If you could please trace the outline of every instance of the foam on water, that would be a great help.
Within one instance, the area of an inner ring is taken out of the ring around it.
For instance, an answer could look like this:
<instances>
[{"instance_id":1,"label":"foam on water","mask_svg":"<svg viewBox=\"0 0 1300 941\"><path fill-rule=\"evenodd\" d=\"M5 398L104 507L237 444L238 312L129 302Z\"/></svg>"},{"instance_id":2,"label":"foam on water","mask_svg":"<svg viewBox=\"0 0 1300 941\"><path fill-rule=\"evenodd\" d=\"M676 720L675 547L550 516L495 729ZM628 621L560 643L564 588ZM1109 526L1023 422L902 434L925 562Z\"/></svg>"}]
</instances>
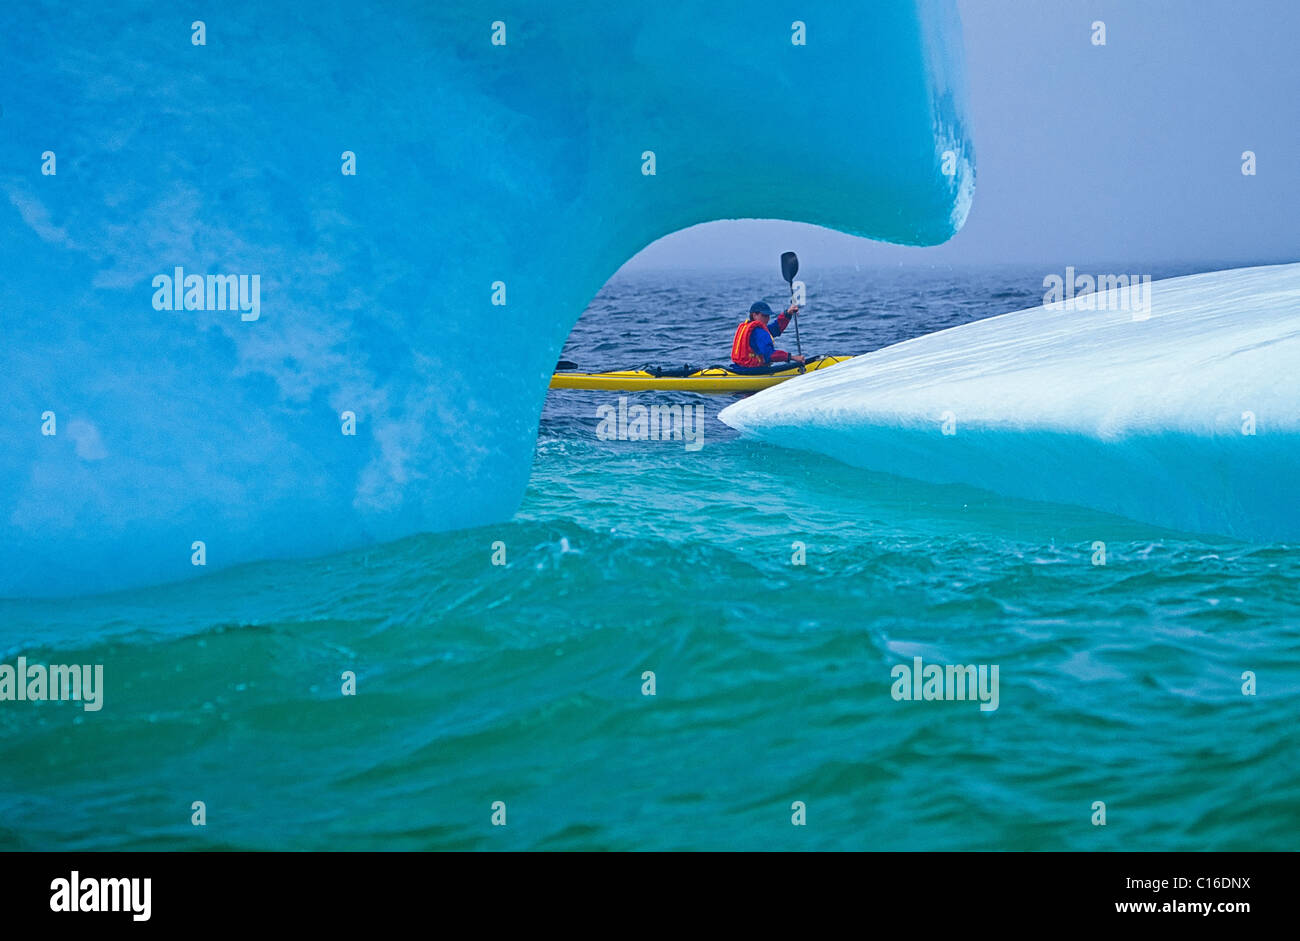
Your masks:
<instances>
[{"instance_id":1,"label":"foam on water","mask_svg":"<svg viewBox=\"0 0 1300 941\"><path fill-rule=\"evenodd\" d=\"M1100 292L1091 303L1096 309L1039 307L967 324L875 351L840 367L802 377L732 405L719 415L728 425L767 441L822 452L859 466L936 483L963 483L1018 497L1087 506L1164 526L1264 541L1300 538L1300 508L1293 496L1300 476L1300 264L1200 274L1151 284L1149 317L1124 308L1121 291Z\"/></svg>"}]
</instances>

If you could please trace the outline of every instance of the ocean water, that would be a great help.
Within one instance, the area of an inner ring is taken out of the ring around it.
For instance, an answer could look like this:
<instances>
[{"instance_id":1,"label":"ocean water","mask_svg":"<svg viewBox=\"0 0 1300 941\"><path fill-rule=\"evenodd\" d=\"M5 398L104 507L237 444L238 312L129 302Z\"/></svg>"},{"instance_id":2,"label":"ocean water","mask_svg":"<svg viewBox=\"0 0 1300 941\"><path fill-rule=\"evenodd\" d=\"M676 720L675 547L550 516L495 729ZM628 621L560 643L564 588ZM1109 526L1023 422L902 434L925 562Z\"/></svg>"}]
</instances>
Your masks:
<instances>
[{"instance_id":1,"label":"ocean water","mask_svg":"<svg viewBox=\"0 0 1300 941\"><path fill-rule=\"evenodd\" d=\"M703 406L704 444L598 440L596 411L619 395L551 391L543 414L526 500L509 523L411 538L317 560L249 564L183 583L66 601L0 601L0 662L104 664L104 709L87 713L74 703L0 703L0 847L8 849L1295 849L1300 828L1300 650L1295 547L1179 533L1081 508L1015 500L967 486L927 484L860 470L819 455L742 439L715 418L729 397L633 394L628 402ZM1041 302L1043 271L984 269L817 270L804 258L811 297L800 331L807 351L852 353ZM572 334L564 356L591 368L724 359L738 314L754 299L785 300L773 271L620 274L600 292ZM998 665L998 708L967 701L895 701L890 670L921 656L924 663ZM1159 278L1208 267L1146 266ZM340 695L342 672L356 672L357 696ZM206 802L207 826L191 826L192 802ZM491 826L493 802L506 803L506 827ZM794 801L805 804L807 826L791 826ZM1093 565L1094 541L1106 542L1106 565ZM1241 694L1246 671L1255 674L1257 695ZM1095 801L1105 802L1106 826L1093 825ZM642 695L644 672L654 671L655 696ZM503 544L506 565L493 565L494 544Z\"/></svg>"}]
</instances>

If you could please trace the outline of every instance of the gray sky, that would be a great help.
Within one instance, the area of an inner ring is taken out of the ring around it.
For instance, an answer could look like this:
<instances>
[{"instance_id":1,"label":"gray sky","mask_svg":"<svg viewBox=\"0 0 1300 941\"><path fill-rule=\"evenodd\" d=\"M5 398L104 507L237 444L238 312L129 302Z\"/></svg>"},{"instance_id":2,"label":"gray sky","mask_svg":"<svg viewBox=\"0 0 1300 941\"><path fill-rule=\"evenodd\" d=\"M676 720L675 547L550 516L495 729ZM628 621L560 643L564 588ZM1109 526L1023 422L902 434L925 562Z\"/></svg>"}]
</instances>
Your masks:
<instances>
[{"instance_id":1,"label":"gray sky","mask_svg":"<svg viewBox=\"0 0 1300 941\"><path fill-rule=\"evenodd\" d=\"M977 171L973 207L964 229L945 245L927 248L892 246L801 224L768 220L730 220L693 227L655 242L627 264L629 268L770 266L773 255L793 249L822 265L1042 263L1057 268L1106 262L1226 262L1245 264L1296 260L1300 251L1300 3L1295 0L1144 0L1139 4L1120 0L958 0L964 27L967 76ZM1241 153L1256 152L1257 176L1241 175ZM1091 45L1091 24L1105 22L1107 45Z\"/></svg>"}]
</instances>

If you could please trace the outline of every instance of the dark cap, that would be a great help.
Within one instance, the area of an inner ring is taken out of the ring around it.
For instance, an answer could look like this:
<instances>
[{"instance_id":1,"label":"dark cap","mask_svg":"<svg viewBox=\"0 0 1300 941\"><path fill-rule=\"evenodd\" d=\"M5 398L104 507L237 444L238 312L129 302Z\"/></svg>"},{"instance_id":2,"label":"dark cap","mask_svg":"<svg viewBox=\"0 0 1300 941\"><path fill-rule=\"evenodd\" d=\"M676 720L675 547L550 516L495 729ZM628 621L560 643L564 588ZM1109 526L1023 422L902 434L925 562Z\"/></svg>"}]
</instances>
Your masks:
<instances>
[{"instance_id":1,"label":"dark cap","mask_svg":"<svg viewBox=\"0 0 1300 941\"><path fill-rule=\"evenodd\" d=\"M755 313L761 313L770 317L774 316L773 312L769 305L763 301L758 301L752 304L749 312L751 315Z\"/></svg>"}]
</instances>

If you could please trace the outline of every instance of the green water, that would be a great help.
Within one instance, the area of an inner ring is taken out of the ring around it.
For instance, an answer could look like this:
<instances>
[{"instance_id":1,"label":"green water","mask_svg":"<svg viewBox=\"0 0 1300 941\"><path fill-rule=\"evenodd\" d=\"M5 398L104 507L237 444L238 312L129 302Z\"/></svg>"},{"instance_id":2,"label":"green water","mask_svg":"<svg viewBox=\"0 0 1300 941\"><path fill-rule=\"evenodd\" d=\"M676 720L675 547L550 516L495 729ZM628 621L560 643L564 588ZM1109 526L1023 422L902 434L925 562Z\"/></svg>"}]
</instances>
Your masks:
<instances>
[{"instance_id":1,"label":"green water","mask_svg":"<svg viewBox=\"0 0 1300 941\"><path fill-rule=\"evenodd\" d=\"M179 585L71 602L1 602L5 662L104 663L105 708L92 714L71 703L4 703L0 709L0 845L6 848L511 849L1294 849L1300 818L1295 701L1300 682L1292 551L1181 536L1115 518L871 475L822 458L720 437L693 453L676 443L597 442L561 424L540 440L529 495L516 520L495 527L417 538L318 561L252 565ZM895 701L890 669L918 655L925 663L998 665L998 709L982 712L977 701ZM341 696L342 672L356 672L357 695ZM206 802L206 827L191 825L192 802ZM493 802L506 802L506 826L492 826ZM1255 672L1257 695L1242 695L1243 671ZM805 803L806 826L792 826L793 801ZM1106 803L1106 826L1093 825L1094 801ZM1094 541L1106 542L1106 565L1094 565ZM643 673L654 671L655 696L643 695ZM496 541L504 544L506 565L492 565Z\"/></svg>"}]
</instances>

